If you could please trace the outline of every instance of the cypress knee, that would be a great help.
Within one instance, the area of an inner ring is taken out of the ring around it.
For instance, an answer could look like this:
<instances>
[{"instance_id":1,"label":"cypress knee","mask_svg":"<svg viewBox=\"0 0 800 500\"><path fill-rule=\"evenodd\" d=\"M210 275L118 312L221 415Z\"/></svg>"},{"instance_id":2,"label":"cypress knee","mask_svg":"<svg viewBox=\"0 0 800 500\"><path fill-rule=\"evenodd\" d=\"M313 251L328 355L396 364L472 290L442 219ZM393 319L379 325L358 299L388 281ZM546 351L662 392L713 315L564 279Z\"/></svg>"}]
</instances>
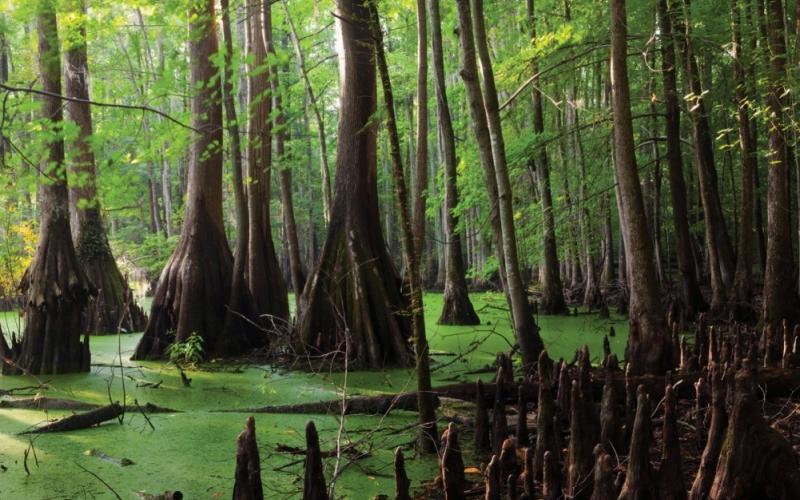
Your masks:
<instances>
[{"instance_id":1,"label":"cypress knee","mask_svg":"<svg viewBox=\"0 0 800 500\"><path fill-rule=\"evenodd\" d=\"M233 500L264 500L261 476L260 461L255 432L255 422L252 416L247 419L246 428L237 438L236 466L234 487L233 494Z\"/></svg>"}]
</instances>

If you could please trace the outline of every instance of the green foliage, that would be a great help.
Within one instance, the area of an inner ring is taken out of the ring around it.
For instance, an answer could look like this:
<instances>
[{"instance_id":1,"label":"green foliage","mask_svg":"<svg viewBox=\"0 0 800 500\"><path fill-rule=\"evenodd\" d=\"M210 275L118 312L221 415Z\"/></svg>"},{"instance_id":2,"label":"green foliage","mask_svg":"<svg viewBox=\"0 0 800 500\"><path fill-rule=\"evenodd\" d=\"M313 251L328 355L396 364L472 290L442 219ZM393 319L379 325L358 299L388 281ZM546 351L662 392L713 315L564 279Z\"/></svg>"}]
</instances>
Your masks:
<instances>
[{"instance_id":1,"label":"green foliage","mask_svg":"<svg viewBox=\"0 0 800 500\"><path fill-rule=\"evenodd\" d=\"M167 238L160 234L145 234L142 240L138 241L131 235L121 235L112 241L112 246L118 259L123 259L128 262L134 267L144 270L151 281L157 279L177 245L179 239L178 235Z\"/></svg>"},{"instance_id":2,"label":"green foliage","mask_svg":"<svg viewBox=\"0 0 800 500\"><path fill-rule=\"evenodd\" d=\"M179 342L174 342L168 347L167 352L170 361L177 364L182 365L186 364L191 365L196 365L203 360L204 352L204 341L202 337L196 333L192 333L186 340Z\"/></svg>"}]
</instances>

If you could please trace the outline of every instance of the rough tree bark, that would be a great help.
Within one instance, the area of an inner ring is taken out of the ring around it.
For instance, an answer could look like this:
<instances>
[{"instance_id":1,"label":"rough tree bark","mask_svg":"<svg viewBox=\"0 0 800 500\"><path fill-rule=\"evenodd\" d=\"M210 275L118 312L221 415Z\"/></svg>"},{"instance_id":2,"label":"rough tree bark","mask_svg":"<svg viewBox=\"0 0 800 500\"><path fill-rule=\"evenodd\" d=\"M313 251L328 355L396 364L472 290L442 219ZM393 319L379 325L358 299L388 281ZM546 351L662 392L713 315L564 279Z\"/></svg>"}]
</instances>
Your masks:
<instances>
[{"instance_id":1,"label":"rough tree bark","mask_svg":"<svg viewBox=\"0 0 800 500\"><path fill-rule=\"evenodd\" d=\"M786 276L794 267L791 236L788 169L784 112L787 90L785 24L783 5L780 0L767 0L767 32L769 51L767 106L769 111L768 132L768 145L767 230L767 254L763 293L763 320L776 328L783 319L788 319L792 323L796 322L798 315L798 300L792 281Z\"/></svg>"},{"instance_id":2,"label":"rough tree bark","mask_svg":"<svg viewBox=\"0 0 800 500\"><path fill-rule=\"evenodd\" d=\"M507 291L513 324L524 365L533 366L544 347L534 319L531 313L520 272L513 216L512 193L505 155L505 150L499 113L499 106L485 33L482 0L475 0L472 13L468 0L457 0L459 31L463 60L461 75L467 90L473 125L482 163L488 180L498 187L498 209L501 226L502 246L506 277ZM480 56L484 82L484 93L480 88L475 50L476 45ZM473 39L473 22L475 26L475 35Z\"/></svg>"},{"instance_id":3,"label":"rough tree bark","mask_svg":"<svg viewBox=\"0 0 800 500\"><path fill-rule=\"evenodd\" d=\"M661 49L662 57L662 73L666 120L665 128L666 142L666 156L668 165L677 261L680 274L680 283L683 303L688 317L693 317L698 313L706 310L706 304L699 286L692 248L692 242L689 226L686 186L683 174L683 162L680 141L680 108L677 91L675 44L671 17L667 9L667 0L658 0L658 18L662 39Z\"/></svg>"},{"instance_id":4,"label":"rough tree bark","mask_svg":"<svg viewBox=\"0 0 800 500\"><path fill-rule=\"evenodd\" d=\"M411 331L410 321L404 313L408 304L402 293L396 270L386 249L382 233L378 208L376 156L376 129L373 117L376 110L375 63L369 11L365 0L337 0L337 22L342 42L340 56L340 103L335 193L327 236L319 261L304 290L297 326L298 339L310 354L328 353L347 348L347 353L356 363L376 367L387 365L408 365L412 359L407 341Z\"/></svg>"},{"instance_id":5,"label":"rough tree bark","mask_svg":"<svg viewBox=\"0 0 800 500\"><path fill-rule=\"evenodd\" d=\"M370 7L377 63L382 81L384 101L387 112L387 126L390 144L397 209L400 215L401 230L400 234L407 274L409 278L412 330L416 360L418 407L420 423L418 442L420 449L429 453L435 453L438 435L436 424L435 406L431 388L431 381L429 351L425 328L422 284L420 264L421 248L416 244L409 204L408 193L400 149L393 95L383 42L379 16L375 4L371 2Z\"/></svg>"},{"instance_id":6,"label":"rough tree bark","mask_svg":"<svg viewBox=\"0 0 800 500\"><path fill-rule=\"evenodd\" d=\"M458 218L455 211L458 204L457 171L457 162L455 146L455 139L446 90L439 0L429 0L433 68L437 105L436 112L444 164L445 199L444 216L445 238L445 280L442 313L437 323L447 325L477 325L480 321L470 300L465 274L465 267L461 244L461 236L458 230Z\"/></svg>"},{"instance_id":7,"label":"rough tree bark","mask_svg":"<svg viewBox=\"0 0 800 500\"><path fill-rule=\"evenodd\" d=\"M662 373L671 367L671 345L657 283L653 255L652 243L647 226L634 148L627 65L627 27L625 0L610 0L611 10L611 70L613 106L615 165L621 198L621 207L625 222L623 229L628 234L626 238L629 274L628 283L630 291L629 308L630 336L626 359L630 365L631 373Z\"/></svg>"},{"instance_id":8,"label":"rough tree bark","mask_svg":"<svg viewBox=\"0 0 800 500\"><path fill-rule=\"evenodd\" d=\"M272 94L270 86L271 73L267 56L268 44L272 39L271 5L253 1L249 4L248 27L248 53L252 58L248 68L250 120L248 150L248 176L250 181L247 187L248 202L249 236L245 276L257 315L266 315L262 323L270 327L282 327L281 322L288 320L289 312L286 285L276 255L272 235L270 210L272 157ZM274 323L272 317L279 322Z\"/></svg>"},{"instance_id":9,"label":"rough tree bark","mask_svg":"<svg viewBox=\"0 0 800 500\"><path fill-rule=\"evenodd\" d=\"M75 36L70 37L66 50L64 74L65 96L82 101L71 100L66 102L67 116L77 125L79 132L74 144L73 162L70 166L70 208L77 226L73 228L75 250L86 275L97 289L97 295L90 298L82 320L83 331L89 333L115 333L121 329L129 332L142 330L145 326L147 319L143 311L135 302L127 281L118 268L109 244L102 219L96 185L95 157L88 140L93 133L92 119L89 101L89 72L87 60L86 34L83 20L86 14L85 0L70 0L69 9L79 19Z\"/></svg>"},{"instance_id":10,"label":"rough tree bark","mask_svg":"<svg viewBox=\"0 0 800 500\"><path fill-rule=\"evenodd\" d=\"M32 261L23 278L25 329L20 346L13 338L10 347L0 333L0 358L14 363L4 362L2 372L7 373L57 374L88 371L90 367L89 339L87 335L81 342L81 324L82 316L93 287L84 273L74 248L70 232L68 191L64 165L64 143L61 131L63 117L61 100L53 96L61 95L61 70L57 22L54 1L42 0L36 4L39 70L43 90L53 95L41 97L41 115L55 131L53 140L48 145L47 163L42 171L44 179L39 187L40 211L40 224L38 245Z\"/></svg>"},{"instance_id":11,"label":"rough tree bark","mask_svg":"<svg viewBox=\"0 0 800 500\"><path fill-rule=\"evenodd\" d=\"M221 85L211 60L218 51L216 32L215 2L211 0L196 0L191 5L190 12L192 37L190 43L191 88L201 88L192 97L192 126L201 132L193 138L189 167L188 190L183 228L179 242L161 275L154 297L149 321L144 334L136 348L133 359L161 358L170 343L184 341L195 332L204 339L204 351L206 355L222 355L239 353L267 343L264 337L248 328L237 329L231 336L221 335L226 314L226 304L229 299L233 261L224 230L222 207L222 122Z\"/></svg>"},{"instance_id":12,"label":"rough tree bark","mask_svg":"<svg viewBox=\"0 0 800 500\"><path fill-rule=\"evenodd\" d=\"M544 226L543 245L544 249L542 295L539 306L540 312L546 314L566 314L568 310L564 297L558 256L552 194L551 190L549 161L546 146L539 147L535 163L541 197L541 202L544 220ZM533 130L536 135L544 135L544 124L542 98L539 86L535 80L532 95L533 117ZM530 36L533 41L536 37L534 0L526 0ZM535 58L532 62L531 70L535 75L538 71L538 63Z\"/></svg>"}]
</instances>

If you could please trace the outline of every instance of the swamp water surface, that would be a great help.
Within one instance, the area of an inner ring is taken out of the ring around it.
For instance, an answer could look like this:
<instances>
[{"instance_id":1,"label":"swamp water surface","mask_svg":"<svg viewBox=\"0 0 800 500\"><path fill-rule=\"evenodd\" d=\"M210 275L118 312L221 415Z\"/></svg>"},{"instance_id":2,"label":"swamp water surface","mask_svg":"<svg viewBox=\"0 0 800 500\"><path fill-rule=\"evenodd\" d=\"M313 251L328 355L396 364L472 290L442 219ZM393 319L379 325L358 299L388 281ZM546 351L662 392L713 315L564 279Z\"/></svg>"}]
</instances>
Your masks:
<instances>
[{"instance_id":1,"label":"swamp water surface","mask_svg":"<svg viewBox=\"0 0 800 500\"><path fill-rule=\"evenodd\" d=\"M91 373L39 377L48 387L37 394L98 404L123 399L123 381L127 403L152 404L179 410L175 413L149 415L154 431L139 412L128 412L122 425L115 421L88 430L36 436L25 467L25 452L30 446L29 437L18 434L33 426L71 413L67 412L0 408L0 500L116 498L94 473L126 500L141 498L139 492L154 494L169 490L181 490L187 499L231 498L237 435L243 430L247 412L220 412L226 410L319 401L342 397L344 373L312 373L274 369L269 366L234 365L207 363L186 373L192 380L191 387L184 387L175 366L165 362L133 362L128 359L141 334L128 334L91 338L92 366ZM362 441L356 448L369 455L348 465L336 483L336 497L363 499L394 492L393 449L405 445L406 464L413 488L435 476L435 459L414 457L410 446L414 438L415 413L397 411L385 416L346 416L342 444ZM492 373L472 374L493 363L497 351L508 350L513 339L502 294L478 293L471 295L483 325L472 327L435 325L441 309L441 294L425 294L427 330L433 359L433 386L493 377ZM312 418L318 429L323 452L335 449L339 423L337 416L257 414L255 418L266 498L301 498L303 456L276 451L277 445L304 448L304 426ZM603 320L592 314L564 317L542 316L537 319L551 357L572 359L575 348L587 343L596 362L601 354L603 336L613 324L618 335L610 339L612 350L621 358L627 337L627 322L618 316ZM346 378L347 395L391 393L415 389L415 378L410 368L378 371L351 371ZM0 377L0 390L39 384L33 377ZM0 313L0 324L5 332L17 329L17 313ZM326 478L330 479L336 458L325 459ZM101 456L132 460L133 464L123 467ZM159 387L136 387L148 382ZM350 461L345 455L339 467ZM122 353L122 371L118 353Z\"/></svg>"}]
</instances>

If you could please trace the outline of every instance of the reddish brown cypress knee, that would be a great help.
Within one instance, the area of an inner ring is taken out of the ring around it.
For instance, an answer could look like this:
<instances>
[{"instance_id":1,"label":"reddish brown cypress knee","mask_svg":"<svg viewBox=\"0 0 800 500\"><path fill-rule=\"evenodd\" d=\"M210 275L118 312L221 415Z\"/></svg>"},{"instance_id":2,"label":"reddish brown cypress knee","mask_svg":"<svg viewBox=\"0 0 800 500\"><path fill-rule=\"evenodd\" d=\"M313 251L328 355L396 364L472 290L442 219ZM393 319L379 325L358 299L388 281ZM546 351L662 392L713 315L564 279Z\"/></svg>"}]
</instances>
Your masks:
<instances>
[{"instance_id":1,"label":"reddish brown cypress knee","mask_svg":"<svg viewBox=\"0 0 800 500\"><path fill-rule=\"evenodd\" d=\"M689 498L693 500L702 500L707 498L713 480L719 454L722 444L727 423L727 414L725 406L725 397L726 389L722 379L722 372L720 366L715 364L711 368L710 372L711 382L711 421L708 436L702 456L700 465L692 485Z\"/></svg>"},{"instance_id":2,"label":"reddish brown cypress knee","mask_svg":"<svg viewBox=\"0 0 800 500\"><path fill-rule=\"evenodd\" d=\"M521 476L523 486L524 496L530 499L534 498L535 492L534 482L536 474L535 474L533 461L534 453L534 449L529 447L525 449L524 457L523 472Z\"/></svg>"},{"instance_id":3,"label":"reddish brown cypress knee","mask_svg":"<svg viewBox=\"0 0 800 500\"><path fill-rule=\"evenodd\" d=\"M493 455L485 471L485 500L501 500L501 485L500 464L497 455Z\"/></svg>"},{"instance_id":4,"label":"reddish brown cypress knee","mask_svg":"<svg viewBox=\"0 0 800 500\"><path fill-rule=\"evenodd\" d=\"M235 480L233 492L233 500L264 500L261 478L260 459L256 439L254 418L252 416L247 419L245 430L238 435L237 442Z\"/></svg>"},{"instance_id":5,"label":"reddish brown cypress knee","mask_svg":"<svg viewBox=\"0 0 800 500\"><path fill-rule=\"evenodd\" d=\"M562 498L562 481L560 468L554 453L548 451L544 453L543 462L543 470L542 493L544 500L557 500Z\"/></svg>"},{"instance_id":6,"label":"reddish brown cypress knee","mask_svg":"<svg viewBox=\"0 0 800 500\"><path fill-rule=\"evenodd\" d=\"M445 499L450 500L459 500L464 498L465 483L463 458L457 431L453 423L450 423L442 435L443 448L441 456L440 470L443 482L445 495Z\"/></svg>"},{"instance_id":7,"label":"reddish brown cypress knee","mask_svg":"<svg viewBox=\"0 0 800 500\"><path fill-rule=\"evenodd\" d=\"M506 478L512 474L518 474L519 465L517 460L516 451L516 447L513 440L511 438L507 438L503 443L499 460L500 458L501 478Z\"/></svg>"},{"instance_id":8,"label":"reddish brown cypress knee","mask_svg":"<svg viewBox=\"0 0 800 500\"><path fill-rule=\"evenodd\" d=\"M611 456L605 450L604 445L596 445L593 453L595 457L593 491L590 500L615 500L617 496L613 471L613 464Z\"/></svg>"},{"instance_id":9,"label":"reddish brown cypress knee","mask_svg":"<svg viewBox=\"0 0 800 500\"><path fill-rule=\"evenodd\" d=\"M644 387L640 385L637 389L637 408L631 438L626 477L619 496L619 500L635 500L649 498L658 498L656 487L652 481L653 477L649 457L649 452L651 436L651 406L649 397L645 392Z\"/></svg>"}]
</instances>

